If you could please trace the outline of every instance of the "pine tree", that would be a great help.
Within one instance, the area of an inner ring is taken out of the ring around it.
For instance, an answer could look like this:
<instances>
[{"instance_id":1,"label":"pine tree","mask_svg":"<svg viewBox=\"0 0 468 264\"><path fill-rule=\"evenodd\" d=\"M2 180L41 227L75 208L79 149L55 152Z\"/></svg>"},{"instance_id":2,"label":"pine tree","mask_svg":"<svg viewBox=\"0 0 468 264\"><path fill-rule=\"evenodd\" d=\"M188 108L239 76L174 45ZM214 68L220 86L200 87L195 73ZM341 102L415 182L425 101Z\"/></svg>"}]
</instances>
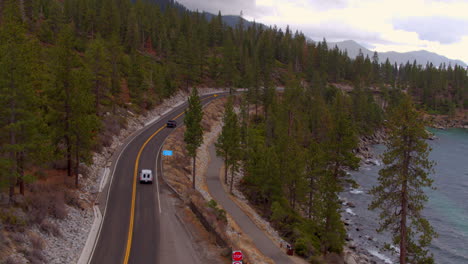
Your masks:
<instances>
[{"instance_id":1,"label":"pine tree","mask_svg":"<svg viewBox=\"0 0 468 264\"><path fill-rule=\"evenodd\" d=\"M92 152L93 148L96 143L96 134L99 130L99 120L95 112L94 104L95 102L93 95L91 91L92 83L90 82L92 74L84 69L73 72L72 79L72 92L71 107L72 111L70 123L70 136L72 144L72 151L74 158L75 187L79 188L79 166L82 161L89 165L92 161Z\"/></svg>"},{"instance_id":2,"label":"pine tree","mask_svg":"<svg viewBox=\"0 0 468 264\"><path fill-rule=\"evenodd\" d=\"M58 153L64 153L67 164L67 175L72 176L72 151L71 130L72 100L73 96L72 89L73 91L72 73L73 69L78 65L78 60L73 48L74 37L73 34L73 29L71 25L64 25L60 32L57 45L53 51L54 62L51 66L51 74L53 77L53 83L48 92L48 101L50 109L48 117L51 128L54 132L52 137Z\"/></svg>"},{"instance_id":3,"label":"pine tree","mask_svg":"<svg viewBox=\"0 0 468 264\"><path fill-rule=\"evenodd\" d=\"M326 150L327 160L327 172L322 174L320 186L324 204L323 213L324 223L322 229L323 234L321 238L322 242L322 253L329 251L336 252L341 252L344 241L344 227L340 217L340 202L337 195L343 190L343 184L349 180L344 168L358 169L359 160L352 151L357 147L357 138L350 117L349 104L345 96L338 92L334 100L332 111L333 123L324 146Z\"/></svg>"},{"instance_id":4,"label":"pine tree","mask_svg":"<svg viewBox=\"0 0 468 264\"><path fill-rule=\"evenodd\" d=\"M201 145L203 141L203 129L201 125L201 121L203 117L202 105L196 88L193 88L191 95L188 99L188 108L184 118L184 122L186 126L186 130L184 134L184 139L189 156L193 159L192 173L193 183L193 188L196 188L195 180L196 174L196 162L197 150Z\"/></svg>"},{"instance_id":5,"label":"pine tree","mask_svg":"<svg viewBox=\"0 0 468 264\"><path fill-rule=\"evenodd\" d=\"M252 200L262 203L264 207L264 211L271 207L273 202L282 198L282 189L280 177L279 162L278 156L275 150L271 147L266 146L265 141L265 132L263 126L251 127L248 131L248 146L246 150L246 154L248 158L245 162L246 175L244 179L247 185L253 187Z\"/></svg>"},{"instance_id":6,"label":"pine tree","mask_svg":"<svg viewBox=\"0 0 468 264\"><path fill-rule=\"evenodd\" d=\"M305 168L306 178L308 182L307 191L307 215L310 220L314 215L315 221L317 218L313 212L313 208L319 208L319 204L323 201L320 199L319 188L320 177L326 172L326 157L324 152L319 143L313 142L309 147L306 159L306 166Z\"/></svg>"},{"instance_id":7,"label":"pine tree","mask_svg":"<svg viewBox=\"0 0 468 264\"><path fill-rule=\"evenodd\" d=\"M235 174L235 173L239 171L240 165L241 156L242 156L240 141L240 128L237 114L234 111L230 119L229 124L231 132L230 155L230 161L229 161L231 168L230 190L231 194L233 190L233 185Z\"/></svg>"},{"instance_id":8,"label":"pine tree","mask_svg":"<svg viewBox=\"0 0 468 264\"><path fill-rule=\"evenodd\" d=\"M427 248L436 234L428 221L421 214L428 197L424 192L424 188L431 188L433 181L428 175L433 172L433 163L428 158L430 148L426 142L427 136L420 114L416 111L410 98L406 95L392 111L388 123L388 136L385 144L387 149L383 156L384 168L379 171L378 185L372 188L370 192L374 198L368 209L374 210L379 209L381 222L378 231L389 230L393 235L393 243L400 246L400 263L435 263Z\"/></svg>"},{"instance_id":9,"label":"pine tree","mask_svg":"<svg viewBox=\"0 0 468 264\"><path fill-rule=\"evenodd\" d=\"M228 171L229 167L233 164L235 157L236 152L238 148L239 135L238 131L238 127L236 123L237 119L236 113L234 112L233 105L233 98L229 97L228 101L225 105L225 109L223 117L223 125L221 133L216 143L215 143L217 155L223 157L225 165L225 182L227 185L228 179Z\"/></svg>"},{"instance_id":10,"label":"pine tree","mask_svg":"<svg viewBox=\"0 0 468 264\"><path fill-rule=\"evenodd\" d=\"M221 74L223 82L223 85L230 88L231 93L232 91L232 87L236 84L237 74L235 50L234 44L231 35L229 31L227 35L224 39L225 42L223 47L222 66Z\"/></svg>"},{"instance_id":11,"label":"pine tree","mask_svg":"<svg viewBox=\"0 0 468 264\"><path fill-rule=\"evenodd\" d=\"M104 41L98 33L97 38L90 42L89 46L86 52L86 59L89 69L92 74L93 90L95 101L95 111L99 116L102 112L101 107L102 104L109 104L108 99L110 94L111 80L111 64L110 59L111 57L105 45Z\"/></svg>"},{"instance_id":12,"label":"pine tree","mask_svg":"<svg viewBox=\"0 0 468 264\"><path fill-rule=\"evenodd\" d=\"M0 72L0 118L0 187L10 186L10 199L14 194L14 189L17 182L20 187L20 193L24 195L24 185L26 178L25 172L27 164L45 162L48 156L47 152L48 146L43 112L40 108L42 101L41 93L44 86L44 81L41 74L40 55L40 45L32 37L27 35L25 25L22 21L21 14L17 1L4 1L3 20L0 29Z\"/></svg>"}]
</instances>

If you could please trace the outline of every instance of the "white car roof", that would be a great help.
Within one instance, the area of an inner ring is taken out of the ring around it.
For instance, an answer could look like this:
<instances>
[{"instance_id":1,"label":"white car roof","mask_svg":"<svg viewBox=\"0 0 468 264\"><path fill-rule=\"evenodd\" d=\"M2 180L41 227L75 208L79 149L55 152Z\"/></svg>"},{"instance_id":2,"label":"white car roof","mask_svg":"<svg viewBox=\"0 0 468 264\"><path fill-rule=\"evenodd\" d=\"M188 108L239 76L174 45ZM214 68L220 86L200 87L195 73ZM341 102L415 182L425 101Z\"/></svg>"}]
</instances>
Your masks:
<instances>
[{"instance_id":1,"label":"white car roof","mask_svg":"<svg viewBox=\"0 0 468 264\"><path fill-rule=\"evenodd\" d=\"M151 170L143 169L141 172L145 174L150 174L153 172Z\"/></svg>"}]
</instances>

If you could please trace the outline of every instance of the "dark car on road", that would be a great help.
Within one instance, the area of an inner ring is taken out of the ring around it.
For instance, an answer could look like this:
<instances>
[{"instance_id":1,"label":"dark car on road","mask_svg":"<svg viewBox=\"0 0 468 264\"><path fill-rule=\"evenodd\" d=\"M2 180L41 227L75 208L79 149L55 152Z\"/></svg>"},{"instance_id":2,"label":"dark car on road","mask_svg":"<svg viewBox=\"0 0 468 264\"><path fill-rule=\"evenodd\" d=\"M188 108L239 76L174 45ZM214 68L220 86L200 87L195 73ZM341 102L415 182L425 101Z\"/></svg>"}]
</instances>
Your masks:
<instances>
[{"instance_id":1,"label":"dark car on road","mask_svg":"<svg viewBox=\"0 0 468 264\"><path fill-rule=\"evenodd\" d=\"M167 127L170 128L175 128L177 125L177 121L173 120L169 120L167 123Z\"/></svg>"}]
</instances>

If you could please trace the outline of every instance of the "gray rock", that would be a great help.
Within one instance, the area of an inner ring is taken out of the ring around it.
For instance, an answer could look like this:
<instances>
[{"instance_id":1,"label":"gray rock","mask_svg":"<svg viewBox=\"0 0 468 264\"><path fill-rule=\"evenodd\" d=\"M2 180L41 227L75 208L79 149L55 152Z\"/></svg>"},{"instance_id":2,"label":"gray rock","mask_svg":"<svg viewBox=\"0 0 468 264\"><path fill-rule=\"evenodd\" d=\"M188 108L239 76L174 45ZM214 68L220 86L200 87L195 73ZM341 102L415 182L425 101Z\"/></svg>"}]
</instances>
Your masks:
<instances>
[{"instance_id":1,"label":"gray rock","mask_svg":"<svg viewBox=\"0 0 468 264\"><path fill-rule=\"evenodd\" d=\"M347 254L345 257L345 263L348 264L357 264L357 263L353 255L351 254Z\"/></svg>"}]
</instances>

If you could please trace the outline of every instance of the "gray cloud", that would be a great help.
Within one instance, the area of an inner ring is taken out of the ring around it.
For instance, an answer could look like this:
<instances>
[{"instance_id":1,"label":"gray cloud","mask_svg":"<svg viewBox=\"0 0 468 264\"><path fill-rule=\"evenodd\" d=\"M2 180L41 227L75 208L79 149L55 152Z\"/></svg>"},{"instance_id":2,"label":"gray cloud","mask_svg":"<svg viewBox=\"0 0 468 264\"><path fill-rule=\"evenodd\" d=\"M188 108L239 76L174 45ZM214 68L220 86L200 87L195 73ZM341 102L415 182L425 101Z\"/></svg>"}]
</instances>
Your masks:
<instances>
[{"instance_id":1,"label":"gray cloud","mask_svg":"<svg viewBox=\"0 0 468 264\"><path fill-rule=\"evenodd\" d=\"M362 43L370 47L376 44L397 44L397 43L384 39L380 33L375 32L363 31L363 30L354 28L351 26L338 21L329 21L315 25L301 25L296 27L302 31L305 35L310 37L315 40L321 40L326 37L327 41L333 41L331 42L346 40L353 40L357 42Z\"/></svg>"},{"instance_id":2,"label":"gray cloud","mask_svg":"<svg viewBox=\"0 0 468 264\"><path fill-rule=\"evenodd\" d=\"M342 9L348 7L348 0L308 0L307 2L319 10Z\"/></svg>"},{"instance_id":3,"label":"gray cloud","mask_svg":"<svg viewBox=\"0 0 468 264\"><path fill-rule=\"evenodd\" d=\"M406 18L395 19L393 22L394 28L417 33L421 39L431 41L437 41L443 44L451 44L460 41L463 36L468 34L468 20L446 17L410 17Z\"/></svg>"},{"instance_id":4,"label":"gray cloud","mask_svg":"<svg viewBox=\"0 0 468 264\"><path fill-rule=\"evenodd\" d=\"M192 10L204 11L216 14L221 11L223 15L239 15L242 10L245 15L255 18L275 14L275 8L271 7L261 6L256 6L256 0L212 0L208 1L204 0L176 0L180 3ZM319 11L323 11L333 9L338 9L347 8L349 0L296 0L294 3L307 9L311 6Z\"/></svg>"},{"instance_id":5,"label":"gray cloud","mask_svg":"<svg viewBox=\"0 0 468 264\"><path fill-rule=\"evenodd\" d=\"M275 11L273 9L266 7L262 7L256 6L256 0L212 0L208 1L204 0L176 0L180 3L192 10L206 11L215 14L217 14L219 10L224 15L239 15L241 11L246 15L253 17L257 17L270 14Z\"/></svg>"}]
</instances>

